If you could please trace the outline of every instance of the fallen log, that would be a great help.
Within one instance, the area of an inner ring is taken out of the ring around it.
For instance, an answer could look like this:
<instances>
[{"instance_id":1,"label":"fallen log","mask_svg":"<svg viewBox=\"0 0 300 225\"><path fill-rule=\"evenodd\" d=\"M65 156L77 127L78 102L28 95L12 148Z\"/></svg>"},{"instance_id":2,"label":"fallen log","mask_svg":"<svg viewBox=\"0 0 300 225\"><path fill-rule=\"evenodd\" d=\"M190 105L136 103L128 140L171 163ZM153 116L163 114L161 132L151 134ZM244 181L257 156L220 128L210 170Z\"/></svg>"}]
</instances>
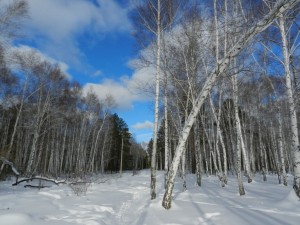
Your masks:
<instances>
[{"instance_id":1,"label":"fallen log","mask_svg":"<svg viewBox=\"0 0 300 225\"><path fill-rule=\"evenodd\" d=\"M15 186L23 182L26 182L35 180L44 181L51 182L57 185L62 184L67 184L66 180L61 181L57 181L57 180L44 177L36 176L34 177L21 179L21 180L17 181L11 185L14 186Z\"/></svg>"},{"instance_id":2,"label":"fallen log","mask_svg":"<svg viewBox=\"0 0 300 225\"><path fill-rule=\"evenodd\" d=\"M35 188L41 189L44 188L48 188L52 186L37 185L26 185L23 187L28 188L26 187Z\"/></svg>"}]
</instances>

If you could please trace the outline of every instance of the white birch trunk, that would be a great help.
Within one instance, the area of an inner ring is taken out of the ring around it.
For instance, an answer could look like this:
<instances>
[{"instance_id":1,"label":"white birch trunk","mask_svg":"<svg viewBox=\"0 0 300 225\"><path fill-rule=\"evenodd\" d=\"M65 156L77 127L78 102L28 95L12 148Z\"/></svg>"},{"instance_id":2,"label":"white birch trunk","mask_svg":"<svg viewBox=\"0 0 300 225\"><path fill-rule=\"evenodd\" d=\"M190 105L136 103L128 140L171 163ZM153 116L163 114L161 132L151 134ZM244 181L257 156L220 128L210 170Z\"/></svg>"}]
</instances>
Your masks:
<instances>
[{"instance_id":1,"label":"white birch trunk","mask_svg":"<svg viewBox=\"0 0 300 225\"><path fill-rule=\"evenodd\" d=\"M104 137L103 145L102 148L101 153L101 157L100 164L101 174L104 174L104 152L106 147L106 143L107 139L108 131L106 131Z\"/></svg>"},{"instance_id":2,"label":"white birch trunk","mask_svg":"<svg viewBox=\"0 0 300 225\"><path fill-rule=\"evenodd\" d=\"M204 141L206 136L206 138L208 143L209 150L208 148L209 156L209 164L210 172L211 176L213 174L213 170L212 166L214 165L215 169L216 172L217 170L217 174L219 177L219 173L218 169L217 164L215 164L213 160L214 160L213 155L214 154L210 154L214 151L213 150L210 138L208 134L207 129L204 128L203 135ZM201 117L201 121L203 125L205 124L204 117L204 115L199 116Z\"/></svg>"},{"instance_id":3,"label":"white birch trunk","mask_svg":"<svg viewBox=\"0 0 300 225\"><path fill-rule=\"evenodd\" d=\"M224 27L224 58L227 54L227 41L228 43L227 36L228 28L227 24L228 26L228 20L227 22L228 16L228 11L227 0L225 0L224 3L225 13L224 18L225 22Z\"/></svg>"},{"instance_id":4,"label":"white birch trunk","mask_svg":"<svg viewBox=\"0 0 300 225\"><path fill-rule=\"evenodd\" d=\"M197 115L204 101L205 100L218 76L225 71L231 59L233 59L254 37L256 35L266 29L273 21L276 18L282 13L296 5L300 0L279 0L272 10L261 20L255 25L246 32L235 45L228 53L224 59L219 62L214 70L207 79L203 86L203 87L196 99L196 104L194 104L189 116L186 121L179 138L179 142L175 151L174 157L169 171L167 186L163 199L162 206L167 209L171 209L172 194L174 183L180 160L182 154L184 150L185 144Z\"/></svg>"},{"instance_id":5,"label":"white birch trunk","mask_svg":"<svg viewBox=\"0 0 300 225\"><path fill-rule=\"evenodd\" d=\"M266 172L265 166L266 166L264 162L264 157L263 148L264 148L262 143L262 139L261 128L260 124L258 125L259 131L259 145L260 155L260 159L261 167L263 175L263 181L267 181Z\"/></svg>"},{"instance_id":6,"label":"white birch trunk","mask_svg":"<svg viewBox=\"0 0 300 225\"><path fill-rule=\"evenodd\" d=\"M227 154L225 145L223 137L220 126L221 114L221 108L222 110L221 101L221 95L220 93L219 102L219 108L217 124L217 130L218 130L217 134L219 137L222 149L223 155L223 163L224 169L223 180L226 185L227 183L227 175L228 171L227 160Z\"/></svg>"},{"instance_id":7,"label":"white birch trunk","mask_svg":"<svg viewBox=\"0 0 300 225\"><path fill-rule=\"evenodd\" d=\"M214 0L214 16L215 30L216 46L216 63L220 62L219 61L219 41L218 26L217 11L216 0Z\"/></svg>"},{"instance_id":8,"label":"white birch trunk","mask_svg":"<svg viewBox=\"0 0 300 225\"><path fill-rule=\"evenodd\" d=\"M34 166L33 173L35 173L39 172L38 169L40 166L40 164L42 156L43 151L41 149L38 154L36 162ZM45 137L45 135L43 135L41 139L40 146L43 146Z\"/></svg>"},{"instance_id":9,"label":"white birch trunk","mask_svg":"<svg viewBox=\"0 0 300 225\"><path fill-rule=\"evenodd\" d=\"M282 119L280 115L278 115L279 127L278 136L279 148L280 158L281 166L281 170L283 181L283 183L286 187L287 185L287 176L285 166L285 160L284 153L283 142L282 125Z\"/></svg>"},{"instance_id":10,"label":"white birch trunk","mask_svg":"<svg viewBox=\"0 0 300 225\"><path fill-rule=\"evenodd\" d=\"M183 154L182 157L182 164L181 162L182 168L182 173L183 187L183 191L184 193L187 189L186 182L186 153L187 149L185 149Z\"/></svg>"},{"instance_id":11,"label":"white birch trunk","mask_svg":"<svg viewBox=\"0 0 300 225\"><path fill-rule=\"evenodd\" d=\"M286 91L288 99L288 104L289 108L290 118L292 137L292 149L293 155L294 171L294 188L297 195L300 199L300 151L299 138L297 122L297 118L294 98L293 94L292 81L290 67L289 53L285 27L285 21L283 15L281 14L279 18L279 26L281 35L282 43L282 48L284 59L284 63L286 83Z\"/></svg>"},{"instance_id":12,"label":"white birch trunk","mask_svg":"<svg viewBox=\"0 0 300 225\"><path fill-rule=\"evenodd\" d=\"M66 136L68 127L66 124L64 131L63 143L60 156L60 162L59 171L60 175L62 173L62 169L64 160L65 147L66 143Z\"/></svg>"},{"instance_id":13,"label":"white birch trunk","mask_svg":"<svg viewBox=\"0 0 300 225\"><path fill-rule=\"evenodd\" d=\"M122 137L121 147L121 151L120 166L120 172L119 173L120 177L122 177L122 173L123 163L123 148L124 144L123 139L123 135Z\"/></svg>"},{"instance_id":14,"label":"white birch trunk","mask_svg":"<svg viewBox=\"0 0 300 225\"><path fill-rule=\"evenodd\" d=\"M214 119L217 125L217 126L216 149L219 163L220 172L221 172L220 177L222 185L223 188L227 182L227 176L226 178L227 169L226 160L227 162L226 155L226 151L222 135L220 128L220 121L221 109L220 107L222 87L221 86L219 101L219 107L218 118L215 112L215 108L210 97L210 103L212 110ZM217 0L214 0L214 20L215 26L216 46L216 61L218 64L219 60L219 33L218 24L217 5ZM219 140L220 140L222 147L224 159L224 173L223 175L222 167L220 159L220 153L218 143L219 145ZM225 4L227 4L226 1ZM226 16L225 19L227 19ZM227 41L226 38L225 41ZM227 9L226 12L227 14Z\"/></svg>"},{"instance_id":15,"label":"white birch trunk","mask_svg":"<svg viewBox=\"0 0 300 225\"><path fill-rule=\"evenodd\" d=\"M276 139L276 134L275 129L272 122L270 124L270 146L269 144L270 148L271 157L269 157L273 162L273 172L275 167L276 173L277 171L278 181L280 185L282 183L281 179L280 164L278 156L278 149Z\"/></svg>"},{"instance_id":16,"label":"white birch trunk","mask_svg":"<svg viewBox=\"0 0 300 225\"><path fill-rule=\"evenodd\" d=\"M156 162L157 144L158 124L159 104L159 99L160 73L161 43L161 14L160 16L161 10L161 1L159 0L157 2L157 46L156 67L156 77L155 106L154 124L153 145L152 151L151 166L151 182L150 186L151 190L150 191L151 199L155 199L156 197Z\"/></svg>"},{"instance_id":17,"label":"white birch trunk","mask_svg":"<svg viewBox=\"0 0 300 225\"><path fill-rule=\"evenodd\" d=\"M201 152L200 145L199 128L199 124L197 120L194 125L194 133L195 151L196 169L196 181L198 186L201 186Z\"/></svg>"},{"instance_id":18,"label":"white birch trunk","mask_svg":"<svg viewBox=\"0 0 300 225\"><path fill-rule=\"evenodd\" d=\"M212 111L213 117L217 125L217 130L216 145L216 149L218 157L219 162L220 172L222 173L221 176L222 187L224 187L227 182L227 160L225 144L223 138L221 131L220 125L221 111L221 91L223 90L220 90L219 105L218 117L216 114L215 109L212 100L210 96L210 103ZM219 140L220 140L222 148L224 164L224 174L223 172L221 163L220 158L219 144Z\"/></svg>"},{"instance_id":19,"label":"white birch trunk","mask_svg":"<svg viewBox=\"0 0 300 225\"><path fill-rule=\"evenodd\" d=\"M208 177L209 170L208 161L206 149L205 139L205 135L203 131L202 137L203 143L202 142L203 146L203 150L205 162L205 172Z\"/></svg>"},{"instance_id":20,"label":"white birch trunk","mask_svg":"<svg viewBox=\"0 0 300 225\"><path fill-rule=\"evenodd\" d=\"M248 183L250 183L252 182L252 178L249 161L248 157L246 153L246 149L242 133L241 123L238 111L238 93L237 78L237 74L235 73L236 74L232 76L232 82L233 92L234 106L235 118L237 137L239 141L244 161L244 165L246 170L246 174L248 178ZM234 62L234 66L236 69L236 62Z\"/></svg>"},{"instance_id":21,"label":"white birch trunk","mask_svg":"<svg viewBox=\"0 0 300 225\"><path fill-rule=\"evenodd\" d=\"M159 170L162 170L163 169L162 160L162 153L160 150L159 155Z\"/></svg>"},{"instance_id":22,"label":"white birch trunk","mask_svg":"<svg viewBox=\"0 0 300 225\"><path fill-rule=\"evenodd\" d=\"M245 195L245 191L244 189L242 176L241 167L241 142L240 138L237 137L236 150L237 151L232 150L236 153L235 160L235 165L237 176L239 191L240 196ZM237 120L236 122L236 127L237 125Z\"/></svg>"},{"instance_id":23,"label":"white birch trunk","mask_svg":"<svg viewBox=\"0 0 300 225\"><path fill-rule=\"evenodd\" d=\"M250 144L249 151L250 149L250 164L252 168L252 172L255 174L256 172L255 159L253 146L254 132L253 126L251 123L250 130L250 136L249 140Z\"/></svg>"},{"instance_id":24,"label":"white birch trunk","mask_svg":"<svg viewBox=\"0 0 300 225\"><path fill-rule=\"evenodd\" d=\"M95 157L98 146L100 134L102 132L105 121L108 114L109 113L105 112L102 122L102 123L99 129L98 129L96 137L95 142L91 150L91 152L88 162L88 171L93 172L93 168L95 159Z\"/></svg>"},{"instance_id":25,"label":"white birch trunk","mask_svg":"<svg viewBox=\"0 0 300 225\"><path fill-rule=\"evenodd\" d=\"M165 125L164 129L165 137L164 142L165 140L165 161L164 165L165 175L165 185L166 187L167 175L169 168L169 137L168 120L168 105L167 88L167 77L165 74L165 83L164 100L164 109Z\"/></svg>"},{"instance_id":26,"label":"white birch trunk","mask_svg":"<svg viewBox=\"0 0 300 225\"><path fill-rule=\"evenodd\" d=\"M210 130L212 131L210 136L211 142L212 144L213 142L213 152L214 160L214 165L216 169L218 178L222 182L222 186L224 185L223 180L223 175L221 162L220 155L219 147L218 142L218 137L219 136L215 137L214 128L214 120L212 119L209 121L211 122L211 126Z\"/></svg>"}]
</instances>

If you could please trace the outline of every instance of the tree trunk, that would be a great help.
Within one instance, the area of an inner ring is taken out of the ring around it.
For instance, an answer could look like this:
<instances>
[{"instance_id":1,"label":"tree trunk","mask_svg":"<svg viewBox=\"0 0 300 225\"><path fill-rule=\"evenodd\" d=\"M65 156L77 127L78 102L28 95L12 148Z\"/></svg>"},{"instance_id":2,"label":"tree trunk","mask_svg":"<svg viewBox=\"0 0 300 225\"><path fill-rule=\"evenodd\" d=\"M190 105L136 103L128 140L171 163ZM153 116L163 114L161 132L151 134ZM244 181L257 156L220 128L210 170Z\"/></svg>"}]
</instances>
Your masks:
<instances>
[{"instance_id":1,"label":"tree trunk","mask_svg":"<svg viewBox=\"0 0 300 225\"><path fill-rule=\"evenodd\" d=\"M259 122L258 127L259 142L260 158L260 162L263 175L263 181L267 181L266 172L266 166L265 164L267 163L264 163L264 149L262 141L262 139L261 126Z\"/></svg>"},{"instance_id":2,"label":"tree trunk","mask_svg":"<svg viewBox=\"0 0 300 225\"><path fill-rule=\"evenodd\" d=\"M123 161L123 148L124 144L123 139L123 135L122 138L121 147L121 151L120 166L120 171L119 174L121 178L122 175Z\"/></svg>"},{"instance_id":3,"label":"tree trunk","mask_svg":"<svg viewBox=\"0 0 300 225\"><path fill-rule=\"evenodd\" d=\"M216 122L217 126L216 148L217 153L219 162L220 172L222 173L221 176L222 187L224 187L227 182L227 161L226 150L224 142L223 137L220 126L221 110L221 99L222 93L221 95L222 90L221 90L220 89L219 103L219 107L218 116L216 115L215 108L212 101L211 96L210 99L210 103L214 120ZM219 142L220 140L222 149L223 155L223 157L224 173L223 173L220 159ZM221 88L222 89L222 86Z\"/></svg>"},{"instance_id":4,"label":"tree trunk","mask_svg":"<svg viewBox=\"0 0 300 225\"><path fill-rule=\"evenodd\" d=\"M61 174L63 170L64 154L65 154L66 144L66 139L68 126L66 125L64 129L64 133L62 147L60 155L60 161L59 170L59 174Z\"/></svg>"},{"instance_id":5,"label":"tree trunk","mask_svg":"<svg viewBox=\"0 0 300 225\"><path fill-rule=\"evenodd\" d=\"M105 113L100 127L97 132L96 138L93 145L92 146L91 152L88 162L88 171L93 172L92 169L94 164L96 152L98 147L99 140L100 134L103 128L107 115L107 113Z\"/></svg>"},{"instance_id":6,"label":"tree trunk","mask_svg":"<svg viewBox=\"0 0 300 225\"><path fill-rule=\"evenodd\" d=\"M195 148L195 152L196 170L196 181L198 186L201 186L201 152L200 145L199 128L199 124L197 120L194 125L194 136Z\"/></svg>"},{"instance_id":7,"label":"tree trunk","mask_svg":"<svg viewBox=\"0 0 300 225\"><path fill-rule=\"evenodd\" d=\"M157 45L156 66L156 81L155 102L155 107L154 124L153 145L152 151L151 166L151 185L150 183L151 192L150 190L151 199L155 199L156 197L156 159L158 132L158 124L159 104L159 91L160 81L160 68L161 40L161 1L159 0L157 2Z\"/></svg>"},{"instance_id":8,"label":"tree trunk","mask_svg":"<svg viewBox=\"0 0 300 225\"><path fill-rule=\"evenodd\" d=\"M165 161L164 165L165 175L165 185L166 187L167 180L167 176L169 168L169 137L168 120L168 104L167 87L167 76L165 73L165 82L164 99L164 117L165 119L164 124L165 128L164 126L165 139L164 137L165 145Z\"/></svg>"},{"instance_id":9,"label":"tree trunk","mask_svg":"<svg viewBox=\"0 0 300 225\"><path fill-rule=\"evenodd\" d=\"M181 158L182 162L181 164L182 166L182 173L183 187L183 191L184 193L187 189L186 182L186 154L187 150L186 148L182 156L182 160Z\"/></svg>"},{"instance_id":10,"label":"tree trunk","mask_svg":"<svg viewBox=\"0 0 300 225\"><path fill-rule=\"evenodd\" d=\"M246 149L242 133L240 117L239 118L238 99L238 91L237 80L237 76L236 71L235 73L232 77L233 96L234 102L235 121L237 136L237 137L239 140L242 153L244 161L244 165L246 170L246 174L248 178L248 183L250 183L252 182L252 178L249 161L248 157L246 153ZM234 58L234 68L236 68L236 62Z\"/></svg>"},{"instance_id":11,"label":"tree trunk","mask_svg":"<svg viewBox=\"0 0 300 225\"><path fill-rule=\"evenodd\" d=\"M285 20L283 16L283 14L281 14L279 18L279 25L282 41L282 48L284 59L284 63L286 83L286 91L288 98L288 104L289 108L290 118L292 137L292 149L293 155L294 169L294 189L298 197L300 198L300 149L298 129L297 122L297 118L294 98L293 93L291 74L290 70L290 66L289 53L285 27Z\"/></svg>"},{"instance_id":12,"label":"tree trunk","mask_svg":"<svg viewBox=\"0 0 300 225\"><path fill-rule=\"evenodd\" d=\"M283 181L283 183L286 187L287 185L287 176L285 166L285 160L284 153L283 142L282 125L282 119L279 113L278 114L279 127L278 136L279 148L280 158L281 166L281 170Z\"/></svg>"}]
</instances>

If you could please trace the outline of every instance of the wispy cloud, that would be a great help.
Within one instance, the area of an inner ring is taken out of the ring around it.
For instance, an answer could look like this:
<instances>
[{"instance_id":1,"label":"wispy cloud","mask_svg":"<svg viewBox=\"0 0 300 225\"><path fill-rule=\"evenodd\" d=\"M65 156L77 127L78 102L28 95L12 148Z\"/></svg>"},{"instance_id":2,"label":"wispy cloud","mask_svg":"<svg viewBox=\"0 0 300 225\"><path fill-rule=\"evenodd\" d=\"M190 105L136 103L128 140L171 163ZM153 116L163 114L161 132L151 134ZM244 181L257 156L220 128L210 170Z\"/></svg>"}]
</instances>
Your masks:
<instances>
[{"instance_id":1,"label":"wispy cloud","mask_svg":"<svg viewBox=\"0 0 300 225\"><path fill-rule=\"evenodd\" d=\"M71 80L72 78L72 77L68 72L69 67L65 62L59 61L56 60L38 50L38 49L31 47L23 45L19 45L21 46L15 46L10 48L8 54L7 52L7 57L11 58L13 55L14 54L30 54L31 52L35 52L36 56L37 56L42 60L48 61L49 62L53 64L57 64L68 79Z\"/></svg>"},{"instance_id":2,"label":"wispy cloud","mask_svg":"<svg viewBox=\"0 0 300 225\"><path fill-rule=\"evenodd\" d=\"M30 16L28 31L37 48L54 58L61 61L65 61L73 67L80 67L85 58L83 51L79 48L79 38L81 35L88 34L90 38L98 37L112 33L119 32L128 32L131 28L131 24L128 18L128 11L129 9L118 4L116 0L97 0L93 1L81 0L29 0Z\"/></svg>"},{"instance_id":3,"label":"wispy cloud","mask_svg":"<svg viewBox=\"0 0 300 225\"><path fill-rule=\"evenodd\" d=\"M133 125L132 127L137 130L146 129L153 129L154 124L151 122L147 120L147 121L142 122L142 123L140 122Z\"/></svg>"},{"instance_id":4,"label":"wispy cloud","mask_svg":"<svg viewBox=\"0 0 300 225\"><path fill-rule=\"evenodd\" d=\"M97 70L90 76L93 77L98 77L102 75L103 74L101 70Z\"/></svg>"},{"instance_id":5,"label":"wispy cloud","mask_svg":"<svg viewBox=\"0 0 300 225\"><path fill-rule=\"evenodd\" d=\"M129 109L133 108L133 102L141 102L148 101L153 98L150 98L151 93L145 92L145 86L153 86L154 80L154 76L155 74L153 68L148 67L135 71L132 76L124 76L120 78L120 79L116 81L111 79L107 79L100 83L87 83L83 88L84 93L88 93L91 90L101 99L105 98L105 96L110 95L114 98L118 109Z\"/></svg>"}]
</instances>

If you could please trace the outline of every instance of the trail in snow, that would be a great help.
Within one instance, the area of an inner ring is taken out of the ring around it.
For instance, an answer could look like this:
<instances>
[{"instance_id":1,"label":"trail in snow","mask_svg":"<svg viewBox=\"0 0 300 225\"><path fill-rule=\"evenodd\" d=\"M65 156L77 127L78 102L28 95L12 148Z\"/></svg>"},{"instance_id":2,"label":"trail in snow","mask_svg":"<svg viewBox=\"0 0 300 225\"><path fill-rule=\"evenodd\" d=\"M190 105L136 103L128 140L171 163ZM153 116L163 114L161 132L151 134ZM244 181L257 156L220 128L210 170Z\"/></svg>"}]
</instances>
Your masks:
<instances>
[{"instance_id":1,"label":"trail in snow","mask_svg":"<svg viewBox=\"0 0 300 225\"><path fill-rule=\"evenodd\" d=\"M300 217L300 201L296 199L290 184L286 187L282 185L278 185L276 176L268 176L268 182L262 182L261 175L256 175L254 183L245 183L246 196L239 197L237 183L235 177L230 177L227 187L222 188L217 178L213 176L209 177L203 177L202 187L197 187L194 175L187 175L188 191L182 192L181 178L177 178L175 186L172 206L171 210L165 210L161 205L164 192L164 172L158 172L157 181L157 199L150 201L150 170L145 170L134 176L130 173L124 173L121 178L115 176L105 183L91 185L86 196L76 196L68 186L64 185L39 190L22 188L22 185L13 188L10 181L0 182L0 225L71 225L75 224L90 225L155 225L159 224L178 225L231 225L235 224L244 225L262 224L267 225L299 225Z\"/></svg>"}]
</instances>

